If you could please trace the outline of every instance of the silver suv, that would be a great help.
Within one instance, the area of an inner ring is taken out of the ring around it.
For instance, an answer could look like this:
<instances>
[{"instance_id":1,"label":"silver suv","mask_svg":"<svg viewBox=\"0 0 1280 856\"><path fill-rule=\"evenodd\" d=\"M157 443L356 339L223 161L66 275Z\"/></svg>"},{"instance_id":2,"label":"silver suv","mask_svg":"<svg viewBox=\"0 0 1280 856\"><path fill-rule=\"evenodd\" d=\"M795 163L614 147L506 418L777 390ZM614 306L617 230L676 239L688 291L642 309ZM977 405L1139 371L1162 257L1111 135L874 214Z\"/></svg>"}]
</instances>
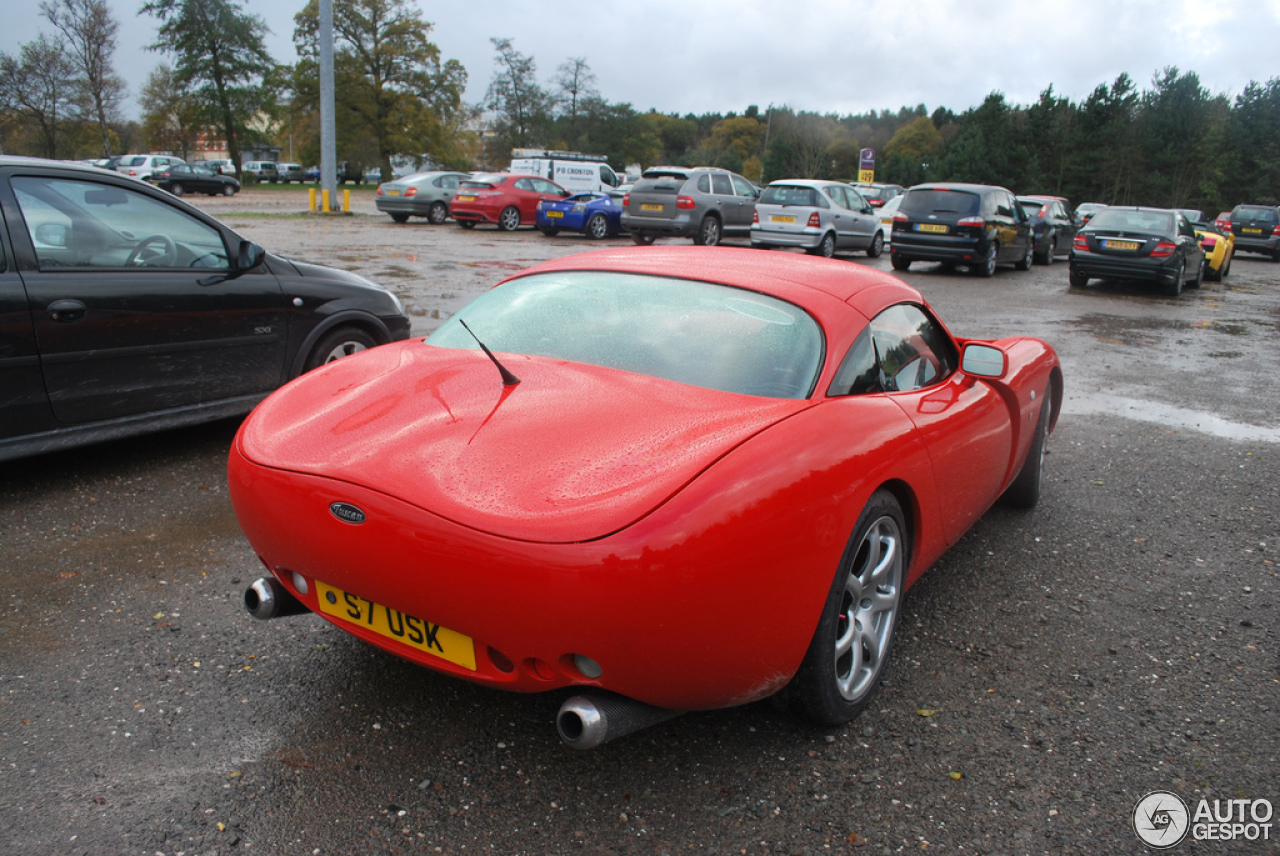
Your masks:
<instances>
[{"instance_id":1,"label":"silver suv","mask_svg":"<svg viewBox=\"0 0 1280 856\"><path fill-rule=\"evenodd\" d=\"M740 175L721 168L705 167L692 168L663 166L647 169L624 198L621 220L636 244L648 245L661 236L691 237L695 244L710 246L718 244L723 236L749 237L759 189Z\"/></svg>"}]
</instances>

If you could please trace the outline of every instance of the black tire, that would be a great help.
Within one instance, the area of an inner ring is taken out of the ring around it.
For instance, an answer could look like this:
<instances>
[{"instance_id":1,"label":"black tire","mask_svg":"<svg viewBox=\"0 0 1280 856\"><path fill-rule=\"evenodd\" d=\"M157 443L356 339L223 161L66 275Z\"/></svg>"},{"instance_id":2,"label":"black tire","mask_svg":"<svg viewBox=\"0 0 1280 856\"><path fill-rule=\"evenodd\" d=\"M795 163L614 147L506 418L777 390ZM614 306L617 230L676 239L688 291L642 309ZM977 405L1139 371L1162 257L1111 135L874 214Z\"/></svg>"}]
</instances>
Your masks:
<instances>
[{"instance_id":1,"label":"black tire","mask_svg":"<svg viewBox=\"0 0 1280 856\"><path fill-rule=\"evenodd\" d=\"M818 625L802 664L786 691L792 711L807 719L828 726L846 724L866 707L878 687L890 654L909 560L909 540L905 519L898 500L886 489L873 494L858 519L822 609Z\"/></svg>"},{"instance_id":2,"label":"black tire","mask_svg":"<svg viewBox=\"0 0 1280 856\"><path fill-rule=\"evenodd\" d=\"M1198 289L1202 287L1208 262L1202 260L1196 276L1188 285L1189 288Z\"/></svg>"},{"instance_id":3,"label":"black tire","mask_svg":"<svg viewBox=\"0 0 1280 856\"><path fill-rule=\"evenodd\" d=\"M1032 241L1028 240L1025 252L1023 256L1019 261L1015 263L1015 269L1021 271L1027 271L1031 269L1033 264L1033 260L1034 246Z\"/></svg>"},{"instance_id":4,"label":"black tire","mask_svg":"<svg viewBox=\"0 0 1280 856\"><path fill-rule=\"evenodd\" d=\"M632 232L631 235L633 241L636 245L645 246L653 244L657 236L651 234L639 232Z\"/></svg>"},{"instance_id":5,"label":"black tire","mask_svg":"<svg viewBox=\"0 0 1280 856\"><path fill-rule=\"evenodd\" d=\"M224 196L230 197L236 194L239 188L233 185L225 185L222 192Z\"/></svg>"},{"instance_id":6,"label":"black tire","mask_svg":"<svg viewBox=\"0 0 1280 856\"><path fill-rule=\"evenodd\" d=\"M1086 275L1080 273L1073 269L1071 269L1069 273L1069 283L1071 287L1083 288L1087 287L1090 278Z\"/></svg>"},{"instance_id":7,"label":"black tire","mask_svg":"<svg viewBox=\"0 0 1280 856\"><path fill-rule=\"evenodd\" d=\"M882 255L884 247L884 239L883 234L878 230L872 240L871 244L866 251L866 255L871 258L877 258Z\"/></svg>"},{"instance_id":8,"label":"black tire","mask_svg":"<svg viewBox=\"0 0 1280 856\"><path fill-rule=\"evenodd\" d=\"M970 267L971 272L976 276L987 278L994 275L997 265L997 261L999 248L997 242L993 241L988 242L986 253L981 262L975 264Z\"/></svg>"},{"instance_id":9,"label":"black tire","mask_svg":"<svg viewBox=\"0 0 1280 856\"><path fill-rule=\"evenodd\" d=\"M1164 291L1166 295L1175 297L1181 294L1184 282L1185 272L1185 261L1181 261L1171 282L1164 285Z\"/></svg>"},{"instance_id":10,"label":"black tire","mask_svg":"<svg viewBox=\"0 0 1280 856\"><path fill-rule=\"evenodd\" d=\"M1048 425L1052 412L1052 396L1051 387L1047 387L1042 398L1041 408L1031 446L1028 451L1026 460L1018 475L1005 491L1001 498L1002 503L1018 508L1029 509L1036 506L1042 489L1044 456L1046 452Z\"/></svg>"},{"instance_id":11,"label":"black tire","mask_svg":"<svg viewBox=\"0 0 1280 856\"><path fill-rule=\"evenodd\" d=\"M429 223L433 225L442 225L448 217L448 209L445 203L440 201L436 201L430 206L427 217Z\"/></svg>"},{"instance_id":12,"label":"black tire","mask_svg":"<svg viewBox=\"0 0 1280 856\"><path fill-rule=\"evenodd\" d=\"M1220 272L1219 279L1220 280L1228 276L1230 272L1231 266L1234 256L1232 253L1227 259Z\"/></svg>"},{"instance_id":13,"label":"black tire","mask_svg":"<svg viewBox=\"0 0 1280 856\"><path fill-rule=\"evenodd\" d=\"M497 223L499 230L504 231L513 231L520 225L521 219L519 209L514 206L509 206L500 213Z\"/></svg>"},{"instance_id":14,"label":"black tire","mask_svg":"<svg viewBox=\"0 0 1280 856\"><path fill-rule=\"evenodd\" d=\"M891 264L894 270L901 271L908 271L911 265L911 260L902 257L895 253L891 253Z\"/></svg>"},{"instance_id":15,"label":"black tire","mask_svg":"<svg viewBox=\"0 0 1280 856\"><path fill-rule=\"evenodd\" d=\"M715 246L720 243L721 233L721 223L714 215L707 215L703 219L693 240L696 245L705 246Z\"/></svg>"},{"instance_id":16,"label":"black tire","mask_svg":"<svg viewBox=\"0 0 1280 856\"><path fill-rule=\"evenodd\" d=\"M401 212L402 213L391 213L391 218L395 223L400 224L406 223L409 219L409 214Z\"/></svg>"},{"instance_id":17,"label":"black tire","mask_svg":"<svg viewBox=\"0 0 1280 856\"><path fill-rule=\"evenodd\" d=\"M1035 262L1044 265L1051 265L1054 263L1056 250L1056 238L1051 236L1046 251L1042 254L1036 254Z\"/></svg>"},{"instance_id":18,"label":"black tire","mask_svg":"<svg viewBox=\"0 0 1280 856\"><path fill-rule=\"evenodd\" d=\"M476 221L468 220L457 220L458 227L468 230L472 229L476 226Z\"/></svg>"},{"instance_id":19,"label":"black tire","mask_svg":"<svg viewBox=\"0 0 1280 856\"><path fill-rule=\"evenodd\" d=\"M586 225L584 230L587 237L596 240L602 239L608 236L609 229L607 219L605 215L601 213L596 213L590 219Z\"/></svg>"},{"instance_id":20,"label":"black tire","mask_svg":"<svg viewBox=\"0 0 1280 856\"><path fill-rule=\"evenodd\" d=\"M181 183L172 183L170 186L170 191L172 195L179 197L183 196L185 193L185 189Z\"/></svg>"},{"instance_id":21,"label":"black tire","mask_svg":"<svg viewBox=\"0 0 1280 856\"><path fill-rule=\"evenodd\" d=\"M1280 263L1280 248L1278 248L1272 252L1271 257L1272 262Z\"/></svg>"},{"instance_id":22,"label":"black tire","mask_svg":"<svg viewBox=\"0 0 1280 856\"><path fill-rule=\"evenodd\" d=\"M828 232L823 237L818 245L807 250L808 254L821 256L825 258L832 258L835 254L836 241L834 233Z\"/></svg>"},{"instance_id":23,"label":"black tire","mask_svg":"<svg viewBox=\"0 0 1280 856\"><path fill-rule=\"evenodd\" d=\"M325 364L366 349L375 347L378 343L370 334L359 328L351 326L341 326L323 336L309 354L303 368L303 372L308 372Z\"/></svg>"}]
</instances>

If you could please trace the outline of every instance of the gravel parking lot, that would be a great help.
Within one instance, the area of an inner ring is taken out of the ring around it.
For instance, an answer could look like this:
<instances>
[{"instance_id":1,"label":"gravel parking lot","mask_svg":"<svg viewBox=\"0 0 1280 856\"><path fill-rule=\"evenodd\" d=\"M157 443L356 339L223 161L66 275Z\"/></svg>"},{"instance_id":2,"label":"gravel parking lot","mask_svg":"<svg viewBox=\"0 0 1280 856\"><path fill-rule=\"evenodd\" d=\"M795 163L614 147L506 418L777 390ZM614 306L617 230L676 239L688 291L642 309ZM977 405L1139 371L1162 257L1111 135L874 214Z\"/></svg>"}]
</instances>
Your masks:
<instances>
[{"instance_id":1,"label":"gravel parking lot","mask_svg":"<svg viewBox=\"0 0 1280 856\"><path fill-rule=\"evenodd\" d=\"M1069 289L1066 262L979 279L921 264L906 274L960 336L1041 335L1061 352L1067 387L1063 416L1050 444L1045 493L1033 513L994 509L909 592L887 680L868 711L844 729L816 729L776 712L769 703L683 716L584 754L560 746L552 720L563 695L512 696L440 677L381 653L311 616L255 623L240 606L241 591L262 569L240 533L227 496L224 461L236 424L224 423L6 464L0 472L0 504L7 522L0 558L0 849L17 854L587 854L1145 853L1131 823L1137 799L1156 789L1178 793L1194 811L1199 800L1280 800L1280 590L1276 566L1280 533L1280 264L1240 255L1226 280L1170 299L1126 283ZM194 201L271 251L361 272L398 292L421 335L507 273L544 259L601 245L583 238L393 222L356 191L352 215L307 215L305 189ZM1280 817L1270 818L1269 840L1184 841L1174 853L1280 853ZM888 257L847 261L889 271Z\"/></svg>"}]
</instances>

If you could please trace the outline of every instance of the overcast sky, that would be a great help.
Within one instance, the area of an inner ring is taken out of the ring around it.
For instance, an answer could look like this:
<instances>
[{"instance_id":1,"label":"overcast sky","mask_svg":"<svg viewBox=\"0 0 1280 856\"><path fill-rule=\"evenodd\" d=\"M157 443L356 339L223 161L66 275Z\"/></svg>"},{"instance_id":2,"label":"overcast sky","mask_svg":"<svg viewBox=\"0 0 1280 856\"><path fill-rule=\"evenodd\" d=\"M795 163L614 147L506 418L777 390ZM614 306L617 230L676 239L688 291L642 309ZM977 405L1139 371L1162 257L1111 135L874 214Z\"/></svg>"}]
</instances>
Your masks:
<instances>
[{"instance_id":1,"label":"overcast sky","mask_svg":"<svg viewBox=\"0 0 1280 856\"><path fill-rule=\"evenodd\" d=\"M1167 65L1195 71L1210 92L1237 95L1249 81L1280 77L1280 0L1034 0L993 4L930 1L788 0L648 0L642 3L505 0L417 2L445 59L458 59L470 74L466 101L481 102L495 71L492 37L511 38L516 49L536 61L540 82L548 86L559 65L571 57L584 57L597 78L597 89L607 100L670 113L743 112L750 104L846 114L924 104L930 111L941 105L961 113L997 89L1013 104L1031 104L1047 86L1077 102L1126 71L1142 89ZM150 71L165 57L145 47L155 40L157 19L139 14L140 0L108 0L121 24L115 65L130 87L126 116L139 117L135 98ZM267 20L267 48L283 63L295 62L292 16L305 5L301 0L247 0L242 8ZM0 51L14 55L21 44L52 28L29 0L1 0Z\"/></svg>"}]
</instances>

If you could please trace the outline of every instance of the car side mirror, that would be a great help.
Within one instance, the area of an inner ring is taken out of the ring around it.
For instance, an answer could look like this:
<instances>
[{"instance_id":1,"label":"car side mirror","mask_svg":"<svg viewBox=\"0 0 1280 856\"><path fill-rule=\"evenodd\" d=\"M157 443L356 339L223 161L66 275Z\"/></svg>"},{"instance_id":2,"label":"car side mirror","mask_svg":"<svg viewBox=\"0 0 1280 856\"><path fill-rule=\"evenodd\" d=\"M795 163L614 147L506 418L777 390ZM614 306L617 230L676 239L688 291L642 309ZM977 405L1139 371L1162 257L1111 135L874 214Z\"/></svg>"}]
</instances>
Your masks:
<instances>
[{"instance_id":1,"label":"car side mirror","mask_svg":"<svg viewBox=\"0 0 1280 856\"><path fill-rule=\"evenodd\" d=\"M42 246L57 248L67 248L69 241L69 228L64 224L46 223L38 226L35 231L36 241Z\"/></svg>"},{"instance_id":2,"label":"car side mirror","mask_svg":"<svg viewBox=\"0 0 1280 856\"><path fill-rule=\"evenodd\" d=\"M265 258L265 250L261 246L249 241L240 241L237 257L237 271L244 272L250 270L260 265Z\"/></svg>"},{"instance_id":3,"label":"car side mirror","mask_svg":"<svg viewBox=\"0 0 1280 856\"><path fill-rule=\"evenodd\" d=\"M1004 353L997 348L991 346L979 344L969 344L964 347L961 366L963 371L968 374L995 379L1003 376L1006 369L1006 358Z\"/></svg>"}]
</instances>

